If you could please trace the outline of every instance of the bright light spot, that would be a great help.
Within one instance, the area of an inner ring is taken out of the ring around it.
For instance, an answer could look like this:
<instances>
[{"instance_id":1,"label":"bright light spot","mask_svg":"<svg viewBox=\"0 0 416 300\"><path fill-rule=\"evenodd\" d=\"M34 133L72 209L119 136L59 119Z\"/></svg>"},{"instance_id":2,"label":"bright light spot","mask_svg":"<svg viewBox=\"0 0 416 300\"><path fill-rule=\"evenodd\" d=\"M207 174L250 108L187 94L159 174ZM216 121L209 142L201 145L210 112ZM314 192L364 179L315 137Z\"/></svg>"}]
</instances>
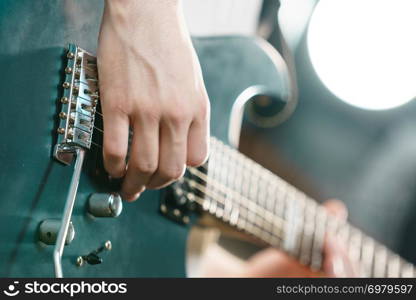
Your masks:
<instances>
[{"instance_id":1,"label":"bright light spot","mask_svg":"<svg viewBox=\"0 0 416 300\"><path fill-rule=\"evenodd\" d=\"M416 0L320 0L315 9L310 22L307 39L310 57L317 74L330 91L344 101L352 105L367 109L379 110L392 108L406 103L416 96Z\"/></svg>"}]
</instances>

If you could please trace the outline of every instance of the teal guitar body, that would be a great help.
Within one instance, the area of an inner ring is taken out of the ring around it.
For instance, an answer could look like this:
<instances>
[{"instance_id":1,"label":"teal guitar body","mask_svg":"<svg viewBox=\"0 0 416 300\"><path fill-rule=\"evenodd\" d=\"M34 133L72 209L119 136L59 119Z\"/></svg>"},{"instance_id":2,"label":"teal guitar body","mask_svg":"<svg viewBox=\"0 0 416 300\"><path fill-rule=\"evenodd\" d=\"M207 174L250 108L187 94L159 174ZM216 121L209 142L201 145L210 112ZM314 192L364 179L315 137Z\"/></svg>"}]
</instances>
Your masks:
<instances>
[{"instance_id":1,"label":"teal guitar body","mask_svg":"<svg viewBox=\"0 0 416 300\"><path fill-rule=\"evenodd\" d=\"M54 268L52 256L54 246L39 241L39 224L46 219L61 219L74 166L67 166L54 159L53 150L57 140L58 117L64 72L65 48L71 42L95 54L103 1L0 0L0 7L0 133L0 277L54 277ZM87 198L94 193L114 192L114 187L105 180L105 175L96 167L101 155L98 148L87 153L76 198L72 218L75 234L73 241L65 247L62 262L64 277L185 277L185 256L189 226L178 224L164 217L158 210L165 191L146 191L135 203L126 203L119 218L92 218L86 211ZM231 110L235 100L248 87L261 85L278 94L281 88L281 79L272 58L264 49L264 42L248 37L229 36L221 37L195 38L193 42L199 57L212 108L211 133L226 143ZM111 241L112 249L102 254L102 264L76 266L77 257L87 254L103 245L104 241Z\"/></svg>"}]
</instances>

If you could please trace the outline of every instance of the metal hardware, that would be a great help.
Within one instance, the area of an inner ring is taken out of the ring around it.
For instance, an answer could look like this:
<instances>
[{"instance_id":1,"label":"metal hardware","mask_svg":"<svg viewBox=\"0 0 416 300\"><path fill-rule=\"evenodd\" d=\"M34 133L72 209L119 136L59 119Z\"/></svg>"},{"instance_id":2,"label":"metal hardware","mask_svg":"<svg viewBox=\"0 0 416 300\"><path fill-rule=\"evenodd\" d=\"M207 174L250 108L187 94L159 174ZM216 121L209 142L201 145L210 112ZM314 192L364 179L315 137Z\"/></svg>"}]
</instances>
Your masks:
<instances>
[{"instance_id":1,"label":"metal hardware","mask_svg":"<svg viewBox=\"0 0 416 300\"><path fill-rule=\"evenodd\" d=\"M161 203L159 207L161 213L167 217L178 223L186 225L191 222L190 214L196 209L195 201L192 197L193 193L189 193L190 191L199 193L189 185L189 181L184 180L181 177L181 179L167 187L164 191L164 194L161 198ZM194 177L188 170L183 177L192 178ZM197 177L195 180L199 180Z\"/></svg>"},{"instance_id":2,"label":"metal hardware","mask_svg":"<svg viewBox=\"0 0 416 300\"><path fill-rule=\"evenodd\" d=\"M85 262L91 265L101 264L104 260L97 254L99 254L104 251L111 251L112 247L112 245L111 241L106 241L102 246L86 255L81 256L77 257L76 264L76 265L80 267L84 265L84 261Z\"/></svg>"},{"instance_id":3,"label":"metal hardware","mask_svg":"<svg viewBox=\"0 0 416 300\"><path fill-rule=\"evenodd\" d=\"M65 79L63 85L63 95L60 100L61 105L61 109L59 113L58 142L55 147L54 154L55 158L66 165L70 165L75 157L69 153L74 153L74 148L81 147L90 150L94 125L95 113L99 94L97 81L98 75L96 64L96 59L90 54L75 45L70 44L67 56L68 60L65 69Z\"/></svg>"},{"instance_id":4,"label":"metal hardware","mask_svg":"<svg viewBox=\"0 0 416 300\"><path fill-rule=\"evenodd\" d=\"M69 190L66 201L62 219L53 254L54 263L55 271L55 275L58 279L63 277L62 266L62 258L63 250L70 222L75 201L81 173L82 165L84 160L85 154L85 150L78 147L72 155L76 155L76 159L75 163L74 170L71 181Z\"/></svg>"},{"instance_id":5,"label":"metal hardware","mask_svg":"<svg viewBox=\"0 0 416 300\"><path fill-rule=\"evenodd\" d=\"M119 216L122 211L123 206L121 197L117 194L95 193L89 197L88 204L88 209L89 213L96 217L112 217L114 218Z\"/></svg>"},{"instance_id":6,"label":"metal hardware","mask_svg":"<svg viewBox=\"0 0 416 300\"><path fill-rule=\"evenodd\" d=\"M55 275L59 278L63 276L62 265L62 256L65 242L68 236L71 237L69 230L71 223L71 218L77 191L83 162L86 150L90 149L91 145L96 107L99 95L97 80L97 73L96 60L92 55L70 43L67 55L68 60L65 67L65 79L62 85L63 89L63 94L60 100L61 105L61 109L59 113L58 141L54 149L54 157L59 161L69 166L76 156L75 166L66 200L62 219L59 223L59 230L57 234L53 255L55 271ZM77 259L77 265L82 265L83 261ZM91 257L89 263L94 262ZM95 95L94 99L90 95ZM116 210L117 207L111 207Z\"/></svg>"},{"instance_id":7,"label":"metal hardware","mask_svg":"<svg viewBox=\"0 0 416 300\"><path fill-rule=\"evenodd\" d=\"M80 257L77 257L76 264L79 268L80 267L84 265L84 260L82 256L78 256Z\"/></svg>"},{"instance_id":8,"label":"metal hardware","mask_svg":"<svg viewBox=\"0 0 416 300\"><path fill-rule=\"evenodd\" d=\"M44 243L48 245L54 245L56 242L58 234L61 224L61 220L57 219L46 219L41 222L39 226L39 240ZM75 231L72 222L70 222L68 228L65 240L65 245L69 245L73 240L75 236Z\"/></svg>"},{"instance_id":9,"label":"metal hardware","mask_svg":"<svg viewBox=\"0 0 416 300\"><path fill-rule=\"evenodd\" d=\"M110 242L109 240L105 242L104 246L107 251L111 251L112 249L112 245L111 240Z\"/></svg>"},{"instance_id":10,"label":"metal hardware","mask_svg":"<svg viewBox=\"0 0 416 300\"><path fill-rule=\"evenodd\" d=\"M103 259L95 253L91 253L87 255L82 257L84 261L86 261L88 264L93 265L101 264L103 261Z\"/></svg>"},{"instance_id":11,"label":"metal hardware","mask_svg":"<svg viewBox=\"0 0 416 300\"><path fill-rule=\"evenodd\" d=\"M73 59L75 56L76 55L72 52L70 50L67 54L67 58L69 59Z\"/></svg>"}]
</instances>

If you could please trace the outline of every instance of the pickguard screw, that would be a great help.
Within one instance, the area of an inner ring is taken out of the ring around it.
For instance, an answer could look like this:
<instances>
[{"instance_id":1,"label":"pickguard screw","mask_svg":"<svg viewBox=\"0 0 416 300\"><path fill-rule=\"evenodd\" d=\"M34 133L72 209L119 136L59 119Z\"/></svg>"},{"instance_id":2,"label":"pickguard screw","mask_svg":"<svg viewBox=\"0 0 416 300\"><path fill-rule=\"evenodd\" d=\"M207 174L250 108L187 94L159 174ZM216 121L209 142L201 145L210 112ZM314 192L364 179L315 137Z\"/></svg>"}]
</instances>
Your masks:
<instances>
[{"instance_id":1,"label":"pickguard screw","mask_svg":"<svg viewBox=\"0 0 416 300\"><path fill-rule=\"evenodd\" d=\"M78 258L77 256L76 265L79 267L83 266L84 262L84 260L82 256L79 256Z\"/></svg>"},{"instance_id":2,"label":"pickguard screw","mask_svg":"<svg viewBox=\"0 0 416 300\"><path fill-rule=\"evenodd\" d=\"M61 119L66 119L67 115L65 112L61 112L60 111L59 116Z\"/></svg>"},{"instance_id":3,"label":"pickguard screw","mask_svg":"<svg viewBox=\"0 0 416 300\"><path fill-rule=\"evenodd\" d=\"M175 188L175 192L177 196L182 196L183 194L183 193L182 189L178 188Z\"/></svg>"},{"instance_id":4,"label":"pickguard screw","mask_svg":"<svg viewBox=\"0 0 416 300\"><path fill-rule=\"evenodd\" d=\"M104 245L105 249L109 251L113 250L112 249L112 245L111 241L106 241Z\"/></svg>"},{"instance_id":5,"label":"pickguard screw","mask_svg":"<svg viewBox=\"0 0 416 300\"><path fill-rule=\"evenodd\" d=\"M62 86L64 87L62 88L68 89L70 87L70 83L66 82L64 82Z\"/></svg>"},{"instance_id":6,"label":"pickguard screw","mask_svg":"<svg viewBox=\"0 0 416 300\"><path fill-rule=\"evenodd\" d=\"M70 67L66 67L65 69L65 73L70 74L72 73L72 68Z\"/></svg>"},{"instance_id":7,"label":"pickguard screw","mask_svg":"<svg viewBox=\"0 0 416 300\"><path fill-rule=\"evenodd\" d=\"M167 209L166 205L162 204L160 207L161 212L165 214L167 213Z\"/></svg>"},{"instance_id":8,"label":"pickguard screw","mask_svg":"<svg viewBox=\"0 0 416 300\"><path fill-rule=\"evenodd\" d=\"M65 129L63 128L58 128L57 130L58 134L64 134L65 133Z\"/></svg>"},{"instance_id":9,"label":"pickguard screw","mask_svg":"<svg viewBox=\"0 0 416 300\"><path fill-rule=\"evenodd\" d=\"M181 213L178 209L174 209L173 214L177 217L178 217L182 214Z\"/></svg>"},{"instance_id":10,"label":"pickguard screw","mask_svg":"<svg viewBox=\"0 0 416 300\"><path fill-rule=\"evenodd\" d=\"M182 221L186 224L188 224L190 222L190 218L188 216L184 216L182 219Z\"/></svg>"},{"instance_id":11,"label":"pickguard screw","mask_svg":"<svg viewBox=\"0 0 416 300\"><path fill-rule=\"evenodd\" d=\"M62 97L60 100L61 103L63 104L67 104L68 102L68 98L66 97Z\"/></svg>"},{"instance_id":12,"label":"pickguard screw","mask_svg":"<svg viewBox=\"0 0 416 300\"><path fill-rule=\"evenodd\" d=\"M73 59L75 56L76 55L72 52L68 52L67 54L67 58L69 59Z\"/></svg>"}]
</instances>

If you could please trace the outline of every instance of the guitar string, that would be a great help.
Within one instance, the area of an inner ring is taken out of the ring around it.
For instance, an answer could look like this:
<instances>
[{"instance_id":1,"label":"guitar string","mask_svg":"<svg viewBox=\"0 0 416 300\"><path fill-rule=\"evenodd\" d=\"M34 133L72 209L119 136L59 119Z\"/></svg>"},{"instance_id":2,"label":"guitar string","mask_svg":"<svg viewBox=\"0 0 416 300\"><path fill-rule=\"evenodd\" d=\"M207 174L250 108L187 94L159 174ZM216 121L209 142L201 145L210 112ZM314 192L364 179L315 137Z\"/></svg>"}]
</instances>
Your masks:
<instances>
[{"instance_id":1,"label":"guitar string","mask_svg":"<svg viewBox=\"0 0 416 300\"><path fill-rule=\"evenodd\" d=\"M253 211L250 206L254 207L255 214L261 217L261 212L268 214L273 216L273 218L278 218L281 223L285 221L276 215L270 212L256 203L233 190L223 185L216 180L208 176L201 172L197 168L189 167L188 170L197 177L202 180L208 184L212 184L217 187L221 187L224 193L231 192L240 199L244 200L245 207L249 211ZM193 184L198 185L198 189L202 191L199 184L193 180ZM102 148L102 146L92 142L96 146ZM263 218L265 220L270 223L267 219ZM219 199L214 198L215 201ZM232 199L236 199L234 196ZM188 179L190 178L185 178Z\"/></svg>"},{"instance_id":2,"label":"guitar string","mask_svg":"<svg viewBox=\"0 0 416 300\"><path fill-rule=\"evenodd\" d=\"M204 196L207 196L220 203L224 205L226 200L222 196L215 195L215 191L211 191L206 189L203 185L197 183L189 178L185 177L185 180L189 182L198 190L203 193ZM251 222L247 216L246 217L241 219L253 226L257 226L261 231L277 238L283 239L283 232L282 227L278 227L278 232L268 230L261 226L259 226L258 222ZM202 207L206 210L216 216L217 212L211 212L210 208L205 208L205 202L209 205L212 204L207 202L204 198L200 198L204 200L203 204L202 202ZM275 221L279 221L279 223L283 223L285 221L281 218L276 215ZM237 227L238 220L232 225L231 220L227 221L233 226ZM242 229L249 232L250 230L242 226ZM257 234L256 237L262 238L262 234ZM264 239L268 243L273 244L269 241ZM222 216L217 218L220 218L225 221ZM274 225L275 222L270 223L270 225ZM185 192L187 190L181 189ZM239 213L241 212L237 209L236 209ZM197 196L194 193L193 196ZM231 219L231 213L229 218Z\"/></svg>"},{"instance_id":3,"label":"guitar string","mask_svg":"<svg viewBox=\"0 0 416 300\"><path fill-rule=\"evenodd\" d=\"M104 130L95 126L93 127L103 134L104 132ZM272 181L272 182L276 182L277 184L276 179L278 179L274 176L275 177L265 176L268 177L273 180ZM98 147L103 148L100 145L92 141L91 142L92 144ZM263 174L259 172L258 174L262 177L264 178L264 175L271 175L269 174ZM103 114L97 111L96 112L97 114L103 118ZM243 156L241 157L243 158L248 159ZM360 232L361 235L366 236L364 235ZM264 208L260 207L261 208L264 210L265 210ZM275 199L279 201L281 200L277 199ZM277 216L273 214L276 218ZM252 202L250 203L255 203L256 202ZM206 169L205 165L204 168ZM312 202L314 202L313 199ZM233 189L232 191L234 192ZM286 200L285 197L284 199ZM252 200L247 200L250 201ZM239 154L238 152L237 154ZM215 182L214 180L213 182ZM241 194L240 196L242 196ZM249 203L251 202L247 202ZM348 223L347 225L349 225Z\"/></svg>"},{"instance_id":4,"label":"guitar string","mask_svg":"<svg viewBox=\"0 0 416 300\"><path fill-rule=\"evenodd\" d=\"M266 214L272 214L266 209L262 207L252 200L249 199L232 189L225 186L214 179L201 172L196 168L192 167L188 167L188 170L193 174L206 183L210 183L214 184L214 187L221 187L221 190L225 193L231 192L233 194L237 196L241 199L247 204L246 208L250 211L250 206L254 206L254 210L258 213L256 214L260 216L262 215L257 211L261 211ZM94 142L92 142L96 147L102 148L102 146ZM276 198L277 202L281 202L282 200ZM203 168L207 170L207 166ZM273 215L277 217L274 213Z\"/></svg>"},{"instance_id":5,"label":"guitar string","mask_svg":"<svg viewBox=\"0 0 416 300\"><path fill-rule=\"evenodd\" d=\"M262 212L266 215L272 215L271 219L272 218L278 219L282 224L282 219L276 215L270 212L256 203L233 190L221 184L215 180L207 176L196 168L188 168L189 171L200 179L204 180L207 184L211 183L217 186L220 186L222 191L226 193L230 192L236 196L240 199L244 200L245 208L249 211L254 211L250 207L254 206L254 210L258 216L262 217L261 212ZM91 143L98 147L101 148L103 147L94 142ZM273 223L265 218L263 218L266 222ZM103 132L100 128L99 130ZM194 181L195 185L197 183ZM217 198L213 200L218 200ZM198 189L201 189L199 186ZM203 191L201 190L201 192L205 192ZM277 200L280 201L282 200Z\"/></svg>"},{"instance_id":6,"label":"guitar string","mask_svg":"<svg viewBox=\"0 0 416 300\"><path fill-rule=\"evenodd\" d=\"M222 221L228 223L233 227L237 229L237 230L244 231L250 235L251 235L260 240L273 247L280 248L281 240L279 242L279 236L277 236L273 233L267 232L271 237L272 235L272 239L267 239L263 237L265 236L260 236L256 233L243 225L239 223L233 224L228 220L222 219ZM190 193L197 203L203 207L203 206L206 201L206 199L198 196L191 192L187 193ZM242 218L240 219L244 221L244 225L246 223L250 224L249 220L247 219ZM251 223L252 228L255 228L255 224ZM181 191L182 191L186 192L186 191L181 188L180 187Z\"/></svg>"},{"instance_id":7,"label":"guitar string","mask_svg":"<svg viewBox=\"0 0 416 300\"><path fill-rule=\"evenodd\" d=\"M283 183L288 184L282 180L277 180L277 179L270 176L271 175L275 175L273 174L266 173L266 169L261 170L257 170L253 168L248 172L252 173L262 179L265 179L269 181L269 183L274 185ZM233 157L232 158L236 159L236 166L241 167L239 168L244 169L244 163L251 163L253 167L258 167L254 161L248 159L242 155L237 155L240 153L234 153L233 151ZM99 131L99 132L103 134L104 130L95 126L93 127ZM200 167L207 171L207 166L204 165ZM95 145L96 146L102 148L97 143L93 142L91 143ZM130 131L130 136L131 138L132 132L132 131ZM224 146L226 145L221 144L220 145L220 146ZM243 162L239 165L238 162ZM211 139L212 142L215 139Z\"/></svg>"},{"instance_id":8,"label":"guitar string","mask_svg":"<svg viewBox=\"0 0 416 300\"><path fill-rule=\"evenodd\" d=\"M236 166L240 166L243 168L244 163L251 163L253 168L249 172L266 180L271 184L289 184L283 180L279 178L268 170L264 168L260 165L246 157L237 151L236 151L232 153L234 158L238 162L242 162L242 164ZM217 143L223 147L227 146L214 138L211 138L211 142L215 141ZM104 134L104 130L95 126L93 127L98 130L99 133ZM204 164L200 167L206 170L207 168ZM95 146L102 148L99 144L94 143ZM130 131L129 137L133 136L132 135L132 131ZM130 143L130 137L129 140ZM316 201L311 201L314 202Z\"/></svg>"},{"instance_id":9,"label":"guitar string","mask_svg":"<svg viewBox=\"0 0 416 300\"><path fill-rule=\"evenodd\" d=\"M225 194L230 192L235 195L240 199L244 201L244 207L249 211L253 211L252 207L254 206L254 210L258 216L262 217L261 211L265 215L271 215L270 219L279 217L276 214L271 212L265 208L259 205L254 201L247 198L241 194L230 188L220 183L216 180L200 171L196 168L192 167L188 167L188 170L197 177L202 180L206 183L212 183L215 187L219 187ZM278 197L274 197L278 204L282 205L286 200L285 196L280 199ZM101 148L103 147L93 142L93 144ZM204 169L207 170L207 166L203 166ZM270 222L266 218L262 218L268 222ZM314 205L319 206L315 203L313 202ZM246 159L249 161L251 160Z\"/></svg>"},{"instance_id":10,"label":"guitar string","mask_svg":"<svg viewBox=\"0 0 416 300\"><path fill-rule=\"evenodd\" d=\"M280 245L279 238L283 239L283 228L285 224L285 219L281 218L277 215L273 213L237 192L221 184L216 180L199 171L197 168L188 168L189 171L195 176L208 184L213 184L213 186L221 189L226 194L230 192L234 195L230 199L237 203L235 199L239 199L238 203L240 207L247 210L247 214L252 213L257 216L253 222L247 218L241 217L244 222L252 227L252 231L247 226L242 229L271 245L276 246ZM215 188L211 192L204 186L186 177L185 178L192 186L192 187L197 189L205 195L203 196L208 196L219 203L223 204L225 206L225 200ZM268 224L272 226L272 228L276 226L276 223L279 223L279 234L264 228L271 227L264 224ZM241 208L239 211L239 215L243 215ZM271 237L266 239L265 234ZM280 202L283 200L275 199ZM275 242L276 238L279 243ZM258 227L258 231L254 229Z\"/></svg>"},{"instance_id":11,"label":"guitar string","mask_svg":"<svg viewBox=\"0 0 416 300\"><path fill-rule=\"evenodd\" d=\"M224 211L226 203L228 197L231 200L237 200L235 199L237 198L227 195L225 199L216 189L208 189L206 186L199 183L188 177L184 177L187 182L189 182L190 186L197 189L202 192L206 195L210 197L224 205ZM267 220L266 218L261 218L265 221L272 225L278 223L282 229L285 223L285 219L278 216L271 213L269 213L273 215L272 221ZM258 207L255 211L256 215L262 217L261 213L264 209L262 207ZM216 191L218 196L220 197L216 198L217 196L212 196L212 194L216 193ZM239 199L241 199L240 196L242 197L244 196L238 195L235 196ZM248 208L248 205L243 208ZM234 204L238 202L234 201Z\"/></svg>"},{"instance_id":12,"label":"guitar string","mask_svg":"<svg viewBox=\"0 0 416 300\"><path fill-rule=\"evenodd\" d=\"M271 178L268 176L269 174L254 172L260 175L262 177L270 180L269 182L271 183L278 184L284 181L279 178ZM245 157L240 153L236 152L234 153L232 154L236 154L234 158L238 160L248 161L253 163L256 164L256 163ZM339 220L330 215L326 214L329 218L333 219L331 223L332 224L342 225L351 227L351 225L347 223L341 224L337 224ZM208 177L207 177L214 185L217 184L217 186L221 186L221 184L215 180ZM245 198L249 204L254 203L257 207L258 205L254 201L250 200L239 194L242 198ZM102 148L102 146L92 141L91 143L100 148ZM219 141L215 141L222 146L227 147L229 147ZM260 206L261 210L262 210L268 213L270 213L269 211L264 208ZM197 173L199 170L195 168L188 168L188 170L190 169L194 171L194 173L196 169ZM207 180L202 178L199 174L199 176L195 175L196 176L200 179L205 181ZM94 126L97 129L102 133L104 133L104 131L99 128ZM243 207L250 211L249 207L244 205ZM226 188L234 193L236 193L235 191L225 187ZM358 233L364 237L366 236L361 232ZM278 202L282 201L281 199L275 198ZM313 200L309 200L318 206L321 206L317 204L313 201ZM207 170L207 166L203 166L203 169ZM277 217L276 215L272 213L273 217ZM329 227L324 230L328 232ZM200 174L206 175L207 174L205 174L201 172ZM265 171L266 169L262 170L260 171ZM217 201L219 200L217 199L213 199ZM256 215L262 216L260 215L256 213ZM266 241L264 242L268 242L270 241ZM334 226L337 227L339 226Z\"/></svg>"}]
</instances>

